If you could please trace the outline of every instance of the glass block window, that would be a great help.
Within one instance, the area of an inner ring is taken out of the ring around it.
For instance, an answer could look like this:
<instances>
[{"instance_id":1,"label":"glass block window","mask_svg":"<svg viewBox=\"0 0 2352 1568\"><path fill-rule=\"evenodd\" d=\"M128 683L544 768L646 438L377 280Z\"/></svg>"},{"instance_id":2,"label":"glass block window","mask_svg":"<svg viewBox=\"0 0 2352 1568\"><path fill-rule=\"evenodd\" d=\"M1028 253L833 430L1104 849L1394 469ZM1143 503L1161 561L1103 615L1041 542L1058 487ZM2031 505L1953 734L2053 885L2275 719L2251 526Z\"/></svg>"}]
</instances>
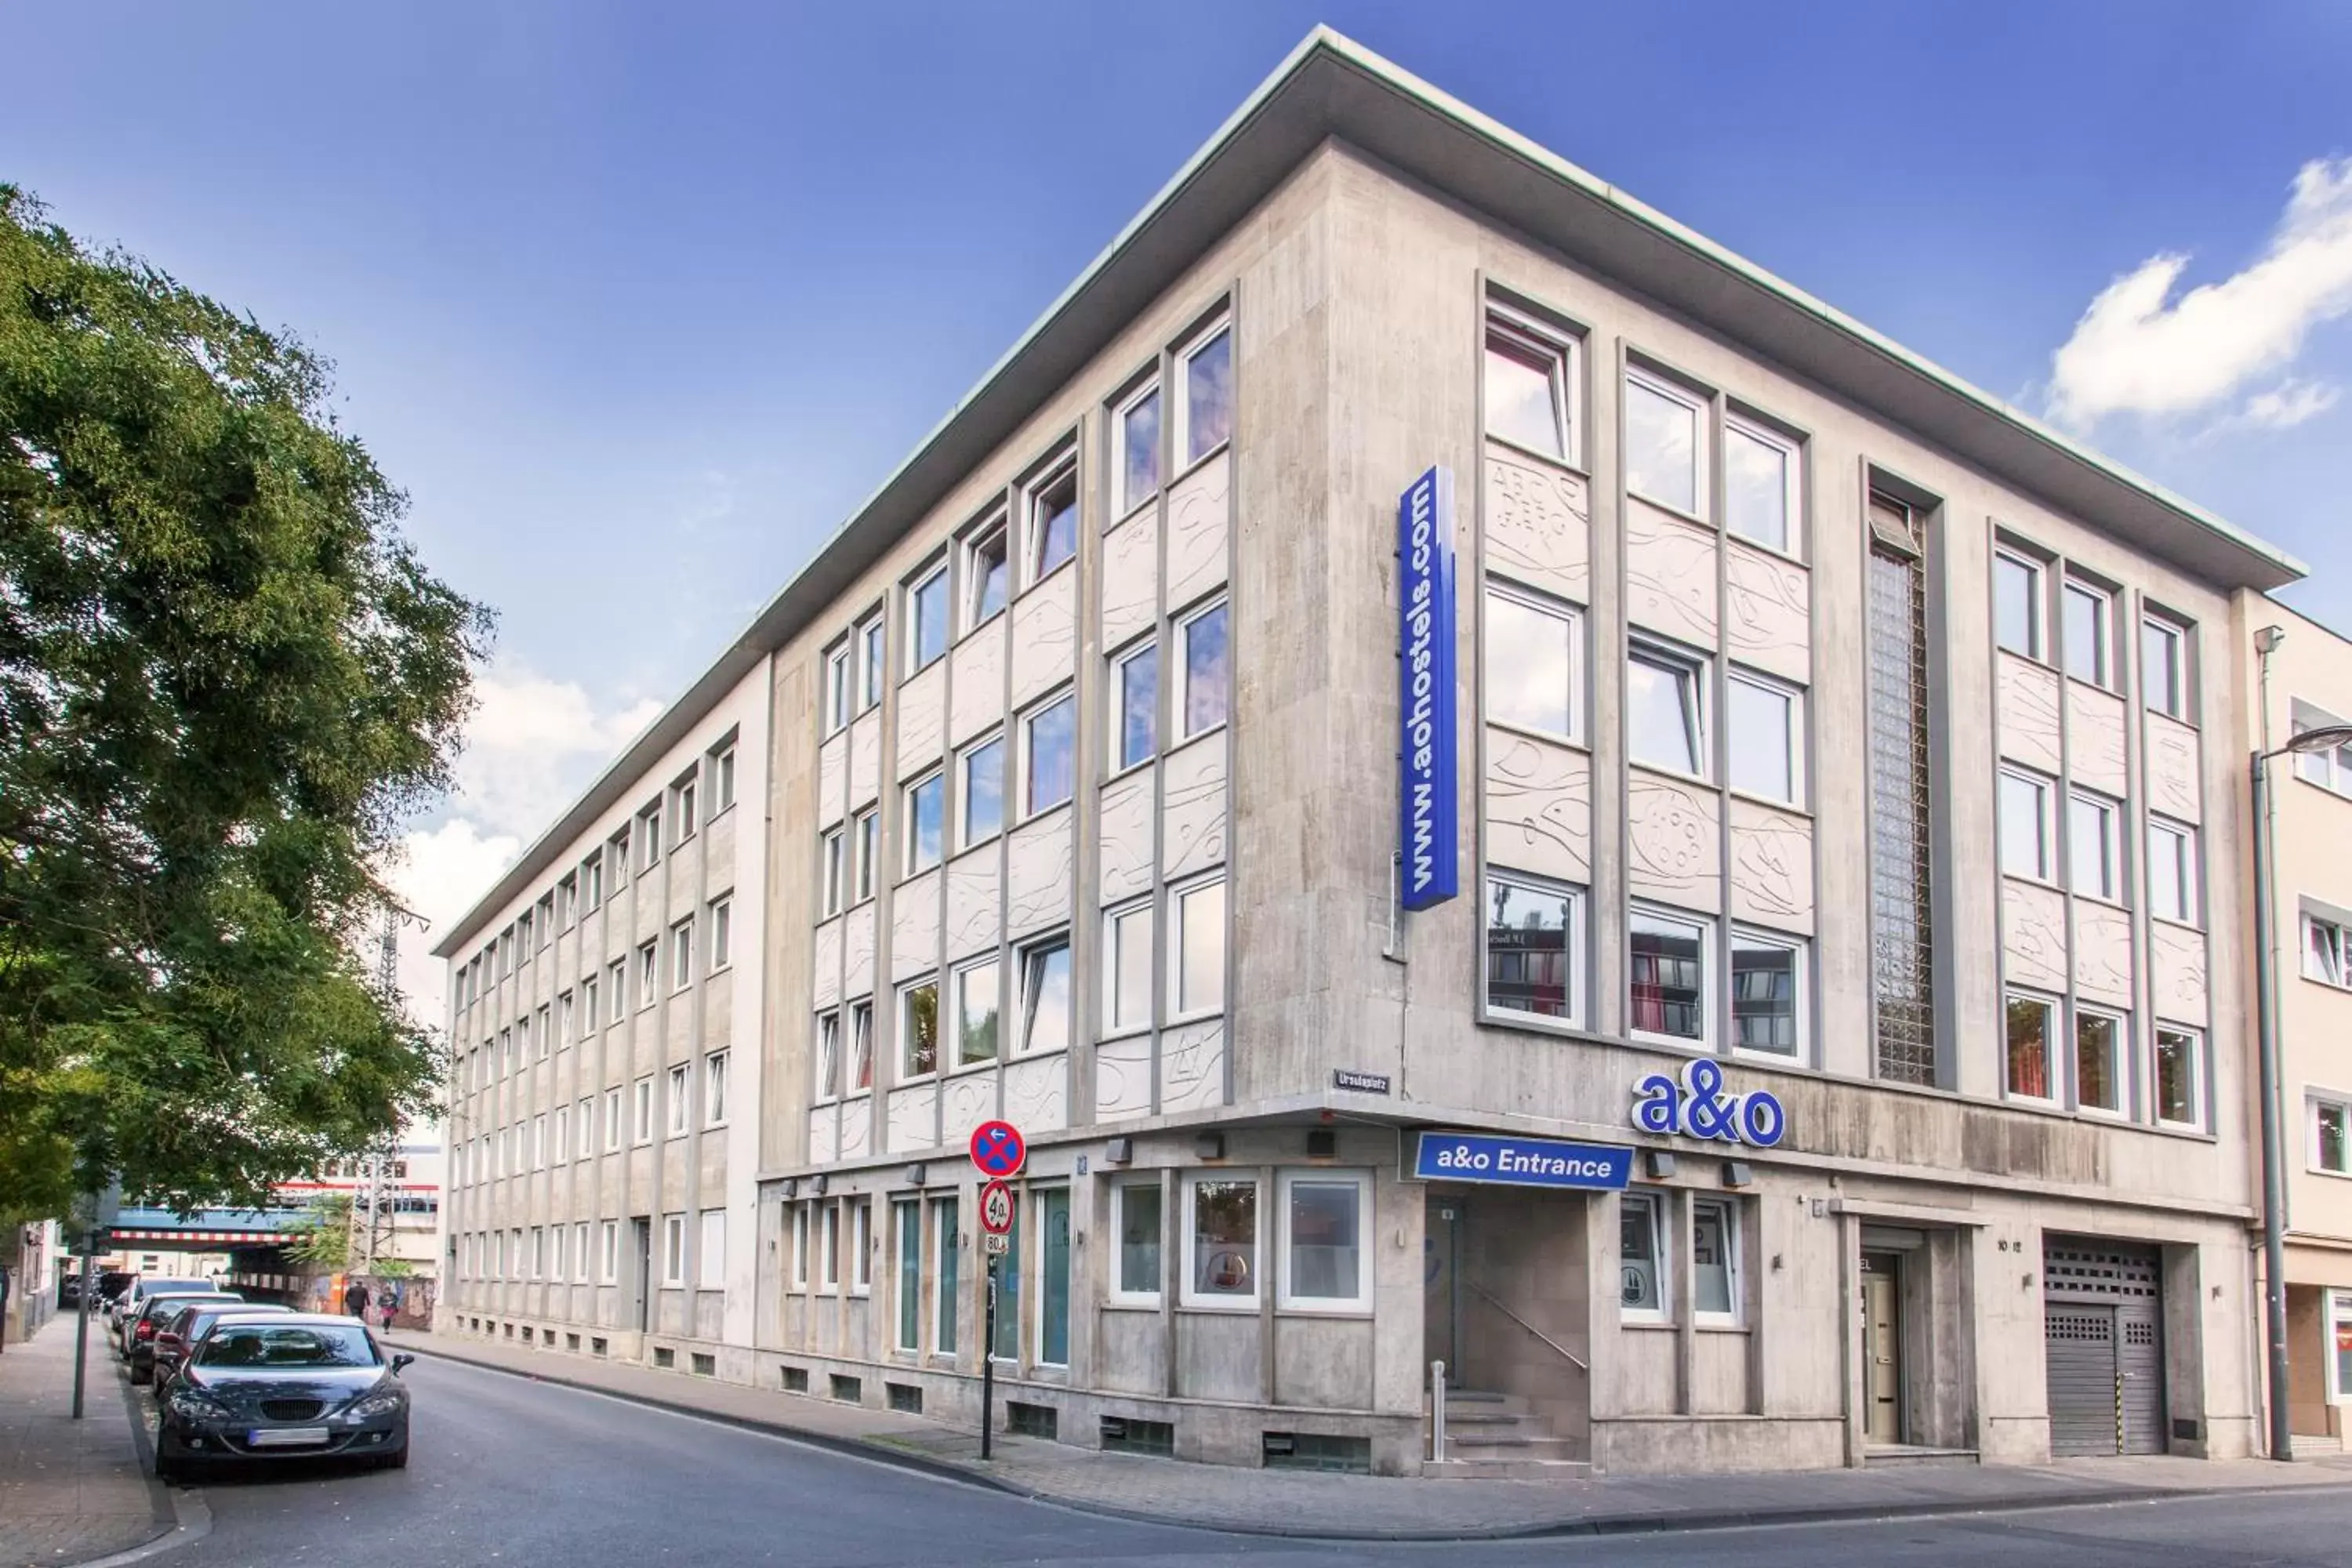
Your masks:
<instances>
[{"instance_id":1,"label":"glass block window","mask_svg":"<svg viewBox=\"0 0 2352 1568\"><path fill-rule=\"evenodd\" d=\"M1905 503L1874 494L1871 499L1872 536L1868 585L1868 759L1871 816L1872 963L1875 1070L1882 1079L1923 1085L1936 1082L1930 816L1932 807L1929 742L1924 521Z\"/></svg>"}]
</instances>

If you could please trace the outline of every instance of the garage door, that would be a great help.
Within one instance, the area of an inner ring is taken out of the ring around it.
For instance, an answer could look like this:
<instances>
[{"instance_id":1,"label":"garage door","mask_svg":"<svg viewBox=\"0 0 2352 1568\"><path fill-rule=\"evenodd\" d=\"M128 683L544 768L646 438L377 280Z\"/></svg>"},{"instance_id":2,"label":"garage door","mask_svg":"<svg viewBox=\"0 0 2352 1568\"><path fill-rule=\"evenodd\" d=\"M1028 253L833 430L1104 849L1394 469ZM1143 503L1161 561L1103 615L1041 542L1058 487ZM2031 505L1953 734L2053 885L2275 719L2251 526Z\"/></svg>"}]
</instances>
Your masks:
<instances>
[{"instance_id":1,"label":"garage door","mask_svg":"<svg viewBox=\"0 0 2352 1568\"><path fill-rule=\"evenodd\" d=\"M2054 1238L2045 1245L2045 1342L2053 1456L2063 1457L2164 1453L2160 1277L2155 1251L2086 1240Z\"/></svg>"}]
</instances>

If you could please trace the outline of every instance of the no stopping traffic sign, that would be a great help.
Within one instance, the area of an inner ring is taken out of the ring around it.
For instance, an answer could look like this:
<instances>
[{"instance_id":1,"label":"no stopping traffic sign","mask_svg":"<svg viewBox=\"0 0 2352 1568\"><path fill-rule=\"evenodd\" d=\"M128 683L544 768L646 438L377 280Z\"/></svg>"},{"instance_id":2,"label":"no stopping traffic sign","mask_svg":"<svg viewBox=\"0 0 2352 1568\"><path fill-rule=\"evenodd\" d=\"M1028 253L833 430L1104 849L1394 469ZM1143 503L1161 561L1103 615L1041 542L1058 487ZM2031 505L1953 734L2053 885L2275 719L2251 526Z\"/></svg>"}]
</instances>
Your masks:
<instances>
[{"instance_id":1,"label":"no stopping traffic sign","mask_svg":"<svg viewBox=\"0 0 2352 1568\"><path fill-rule=\"evenodd\" d=\"M972 1163L986 1176L1001 1179L1017 1175L1025 1162L1025 1142L1019 1130L1007 1121L993 1120L981 1123L971 1134L970 1152Z\"/></svg>"}]
</instances>

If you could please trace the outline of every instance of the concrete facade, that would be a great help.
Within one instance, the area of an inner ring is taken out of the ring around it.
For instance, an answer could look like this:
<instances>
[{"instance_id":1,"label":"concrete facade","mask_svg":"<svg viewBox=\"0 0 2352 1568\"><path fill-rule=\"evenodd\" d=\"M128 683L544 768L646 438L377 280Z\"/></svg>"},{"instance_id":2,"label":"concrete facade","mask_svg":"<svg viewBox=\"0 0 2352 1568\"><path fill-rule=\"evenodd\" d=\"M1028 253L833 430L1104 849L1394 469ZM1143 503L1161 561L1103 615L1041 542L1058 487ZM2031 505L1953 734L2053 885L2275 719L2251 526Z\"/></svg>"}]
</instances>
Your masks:
<instances>
[{"instance_id":1,"label":"concrete facade","mask_svg":"<svg viewBox=\"0 0 2352 1568\"><path fill-rule=\"evenodd\" d=\"M1031 1137L1001 1301L997 1384L1016 1428L1220 1462L1483 1474L1532 1462L1630 1471L1850 1465L1926 1450L2027 1463L2099 1441L2098 1421L2050 1395L2094 1332L2111 1357L2110 1447L2236 1458L2255 1443L2240 799L2231 745L2243 695L2226 651L2232 593L2287 581L2294 563L2112 470L1722 254L1591 182L1341 40L1318 33L697 689L770 716L754 765L772 832L736 885L761 889L759 1016L755 1129L728 1142L730 1272L723 1317L696 1320L718 1375L976 1420L986 1294L971 1129L1003 1116ZM1460 897L1413 915L1396 910L1400 490L1434 463L1457 484ZM1549 1191L1410 1179L1406 1137L1423 1128L1547 1136L1634 1152L1628 1188ZM462 958L609 833L669 767L632 754L444 945ZM1696 1062L1786 1108L1777 1144L1641 1132L1631 1119L1637 1084ZM625 1319L620 1296L480 1285L454 1326L499 1334ZM2140 626L2154 617L2184 639L2179 686L2151 702ZM2193 870L2195 898L2157 910L2149 856L2160 826ZM1546 428L1497 355L1557 358ZM1444 1361L1455 1446L1433 1466L1433 1363ZM691 696L656 738L725 728ZM460 1013L459 1045L496 1039L491 1018Z\"/></svg>"}]
</instances>

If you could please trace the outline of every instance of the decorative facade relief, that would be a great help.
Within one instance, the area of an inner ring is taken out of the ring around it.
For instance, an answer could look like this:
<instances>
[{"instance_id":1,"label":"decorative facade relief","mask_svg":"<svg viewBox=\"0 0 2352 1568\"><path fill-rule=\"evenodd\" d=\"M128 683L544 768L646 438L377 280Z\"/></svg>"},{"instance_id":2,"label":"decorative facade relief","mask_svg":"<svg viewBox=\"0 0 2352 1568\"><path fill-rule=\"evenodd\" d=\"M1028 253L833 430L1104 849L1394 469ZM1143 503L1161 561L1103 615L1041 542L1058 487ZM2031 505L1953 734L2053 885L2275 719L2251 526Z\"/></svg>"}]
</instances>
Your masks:
<instances>
[{"instance_id":1,"label":"decorative facade relief","mask_svg":"<svg viewBox=\"0 0 2352 1568\"><path fill-rule=\"evenodd\" d=\"M956 1074L945 1079L941 1090L941 1144L950 1150L968 1148L971 1131L982 1121L997 1117L997 1074L992 1069Z\"/></svg>"},{"instance_id":2,"label":"decorative facade relief","mask_svg":"<svg viewBox=\"0 0 2352 1568\"><path fill-rule=\"evenodd\" d=\"M943 661L937 661L901 685L896 706L898 728L895 763L898 776L902 782L939 762L944 742L944 711L946 697L947 668Z\"/></svg>"},{"instance_id":3,"label":"decorative facade relief","mask_svg":"<svg viewBox=\"0 0 2352 1568\"><path fill-rule=\"evenodd\" d=\"M1066 567L1020 595L1012 609L1013 704L1017 708L1071 677L1075 667L1076 570Z\"/></svg>"},{"instance_id":4,"label":"decorative facade relief","mask_svg":"<svg viewBox=\"0 0 2352 1568\"><path fill-rule=\"evenodd\" d=\"M856 718L849 731L850 806L854 810L876 802L880 789L881 711L877 709Z\"/></svg>"},{"instance_id":5,"label":"decorative facade relief","mask_svg":"<svg viewBox=\"0 0 2352 1568\"><path fill-rule=\"evenodd\" d=\"M1003 1068L1003 1098L1006 1119L1024 1130L1059 1131L1069 1126L1066 1088L1069 1069L1066 1054L1058 1052L1049 1056L1011 1061Z\"/></svg>"},{"instance_id":6,"label":"decorative facade relief","mask_svg":"<svg viewBox=\"0 0 2352 1568\"><path fill-rule=\"evenodd\" d=\"M813 963L813 992L814 1006L819 1009L830 1006L841 998L843 918L837 917L815 928Z\"/></svg>"},{"instance_id":7,"label":"decorative facade relief","mask_svg":"<svg viewBox=\"0 0 2352 1568\"><path fill-rule=\"evenodd\" d=\"M1155 770L1148 764L1104 787L1099 797L1099 901L1107 905L1148 890L1151 885L1154 851L1152 823Z\"/></svg>"},{"instance_id":8,"label":"decorative facade relief","mask_svg":"<svg viewBox=\"0 0 2352 1568\"><path fill-rule=\"evenodd\" d=\"M841 821L845 814L849 739L845 730L830 737L820 747L815 815L818 826L824 829Z\"/></svg>"},{"instance_id":9,"label":"decorative facade relief","mask_svg":"<svg viewBox=\"0 0 2352 1568\"><path fill-rule=\"evenodd\" d=\"M2003 978L2011 983L2060 991L2065 987L2068 973L2064 896L2054 889L2006 878L2002 884Z\"/></svg>"},{"instance_id":10,"label":"decorative facade relief","mask_svg":"<svg viewBox=\"0 0 2352 1568\"><path fill-rule=\"evenodd\" d=\"M2201 813L2201 752L2198 731L2152 711L2146 716L2147 799L2151 809L2189 824L2199 822Z\"/></svg>"},{"instance_id":11,"label":"decorative facade relief","mask_svg":"<svg viewBox=\"0 0 2352 1568\"><path fill-rule=\"evenodd\" d=\"M1171 880L1221 864L1225 856L1226 808L1226 743L1229 731L1221 730L1170 753L1161 763L1166 774L1165 824L1163 844L1167 876Z\"/></svg>"},{"instance_id":12,"label":"decorative facade relief","mask_svg":"<svg viewBox=\"0 0 2352 1568\"><path fill-rule=\"evenodd\" d=\"M950 863L947 869L946 955L951 961L995 949L999 939L1001 876L999 845L993 840Z\"/></svg>"},{"instance_id":13,"label":"decorative facade relief","mask_svg":"<svg viewBox=\"0 0 2352 1568\"><path fill-rule=\"evenodd\" d=\"M959 746L1001 721L1004 711L1004 658L1009 617L1001 615L958 643L949 658L952 679L950 693L949 744Z\"/></svg>"},{"instance_id":14,"label":"decorative facade relief","mask_svg":"<svg viewBox=\"0 0 2352 1568\"><path fill-rule=\"evenodd\" d=\"M1586 885L1591 882L1591 761L1583 752L1566 746L1546 743L1513 731L1490 727L1486 731L1485 803L1487 858L1498 866Z\"/></svg>"},{"instance_id":15,"label":"decorative facade relief","mask_svg":"<svg viewBox=\"0 0 2352 1568\"><path fill-rule=\"evenodd\" d=\"M873 1113L871 1094L842 1102L840 1130L838 1140L838 1158L845 1162L866 1156L871 1147Z\"/></svg>"},{"instance_id":16,"label":"decorative facade relief","mask_svg":"<svg viewBox=\"0 0 2352 1568\"><path fill-rule=\"evenodd\" d=\"M838 1152L838 1120L835 1104L828 1103L813 1109L809 1113L806 1159L809 1163L821 1164L835 1161Z\"/></svg>"},{"instance_id":17,"label":"decorative facade relief","mask_svg":"<svg viewBox=\"0 0 2352 1568\"><path fill-rule=\"evenodd\" d=\"M1484 538L1486 569L1580 604L1591 604L1591 536L1589 499L1586 479L1490 442L1486 450Z\"/></svg>"},{"instance_id":18,"label":"decorative facade relief","mask_svg":"<svg viewBox=\"0 0 2352 1568\"><path fill-rule=\"evenodd\" d=\"M2163 922L2151 922L2151 973L2153 1007L2159 1018L2204 1027L2210 1019L2207 944L2204 932Z\"/></svg>"},{"instance_id":19,"label":"decorative facade relief","mask_svg":"<svg viewBox=\"0 0 2352 1568\"><path fill-rule=\"evenodd\" d=\"M2129 1006L2133 987L2131 918L2127 911L2093 900L2074 899L2074 975L2076 991L2093 999L2121 1006Z\"/></svg>"},{"instance_id":20,"label":"decorative facade relief","mask_svg":"<svg viewBox=\"0 0 2352 1568\"><path fill-rule=\"evenodd\" d=\"M1014 830L1008 850L1006 911L1009 935L1016 940L1070 920L1072 908L1073 847L1072 812L1066 806Z\"/></svg>"},{"instance_id":21,"label":"decorative facade relief","mask_svg":"<svg viewBox=\"0 0 2352 1568\"><path fill-rule=\"evenodd\" d=\"M2054 672L2005 650L1997 655L1997 716L2001 755L2055 777L2061 767L2058 677Z\"/></svg>"},{"instance_id":22,"label":"decorative facade relief","mask_svg":"<svg viewBox=\"0 0 2352 1568\"><path fill-rule=\"evenodd\" d=\"M940 872L934 868L897 887L891 900L892 916L890 973L893 983L904 981L936 967L939 963Z\"/></svg>"},{"instance_id":23,"label":"decorative facade relief","mask_svg":"<svg viewBox=\"0 0 2352 1568\"><path fill-rule=\"evenodd\" d=\"M1103 1042L1096 1047L1096 1121L1110 1121L1149 1115L1152 1106L1152 1038L1148 1033Z\"/></svg>"},{"instance_id":24,"label":"decorative facade relief","mask_svg":"<svg viewBox=\"0 0 2352 1568\"><path fill-rule=\"evenodd\" d=\"M1815 924L1816 904L1811 821L1806 817L1746 799L1733 798L1730 803L1731 914L1738 920L1794 933L1811 934Z\"/></svg>"},{"instance_id":25,"label":"decorative facade relief","mask_svg":"<svg viewBox=\"0 0 2352 1568\"><path fill-rule=\"evenodd\" d=\"M1717 633L1716 535L1711 531L1670 516L1630 497L1625 502L1626 606L1630 620L1638 626L1699 647L1714 648Z\"/></svg>"},{"instance_id":26,"label":"decorative facade relief","mask_svg":"<svg viewBox=\"0 0 2352 1568\"><path fill-rule=\"evenodd\" d=\"M2066 683L2068 760L2074 782L2120 799L2128 793L2125 707L2122 698L2070 679Z\"/></svg>"},{"instance_id":27,"label":"decorative facade relief","mask_svg":"<svg viewBox=\"0 0 2352 1568\"><path fill-rule=\"evenodd\" d=\"M1735 541L1727 541L1725 634L1729 655L1747 665L1801 684L1810 681L1810 574L1803 565Z\"/></svg>"},{"instance_id":28,"label":"decorative facade relief","mask_svg":"<svg viewBox=\"0 0 2352 1568\"><path fill-rule=\"evenodd\" d=\"M1161 1036L1161 1114L1224 1105L1224 1029L1222 1018L1199 1021L1167 1030Z\"/></svg>"},{"instance_id":29,"label":"decorative facade relief","mask_svg":"<svg viewBox=\"0 0 2352 1568\"><path fill-rule=\"evenodd\" d=\"M1102 647L1113 650L1151 628L1157 616L1159 528L1156 506L1140 509L1105 536L1101 573Z\"/></svg>"},{"instance_id":30,"label":"decorative facade relief","mask_svg":"<svg viewBox=\"0 0 2352 1568\"><path fill-rule=\"evenodd\" d=\"M874 988L877 938L877 906L869 900L841 917L843 949L843 996L855 998L870 994Z\"/></svg>"},{"instance_id":31,"label":"decorative facade relief","mask_svg":"<svg viewBox=\"0 0 2352 1568\"><path fill-rule=\"evenodd\" d=\"M937 1146L939 1101L937 1086L929 1082L890 1090L887 1096L887 1151L894 1153L924 1150Z\"/></svg>"},{"instance_id":32,"label":"decorative facade relief","mask_svg":"<svg viewBox=\"0 0 2352 1568\"><path fill-rule=\"evenodd\" d=\"M1635 895L1690 910L1716 913L1720 902L1721 864L1717 792L1707 786L1635 770L1628 772L1627 831L1631 888Z\"/></svg>"},{"instance_id":33,"label":"decorative facade relief","mask_svg":"<svg viewBox=\"0 0 2352 1568\"><path fill-rule=\"evenodd\" d=\"M1171 608L1182 609L1224 583L1228 570L1227 542L1231 457L1230 449L1206 461L1177 484L1169 496L1168 601Z\"/></svg>"}]
</instances>

